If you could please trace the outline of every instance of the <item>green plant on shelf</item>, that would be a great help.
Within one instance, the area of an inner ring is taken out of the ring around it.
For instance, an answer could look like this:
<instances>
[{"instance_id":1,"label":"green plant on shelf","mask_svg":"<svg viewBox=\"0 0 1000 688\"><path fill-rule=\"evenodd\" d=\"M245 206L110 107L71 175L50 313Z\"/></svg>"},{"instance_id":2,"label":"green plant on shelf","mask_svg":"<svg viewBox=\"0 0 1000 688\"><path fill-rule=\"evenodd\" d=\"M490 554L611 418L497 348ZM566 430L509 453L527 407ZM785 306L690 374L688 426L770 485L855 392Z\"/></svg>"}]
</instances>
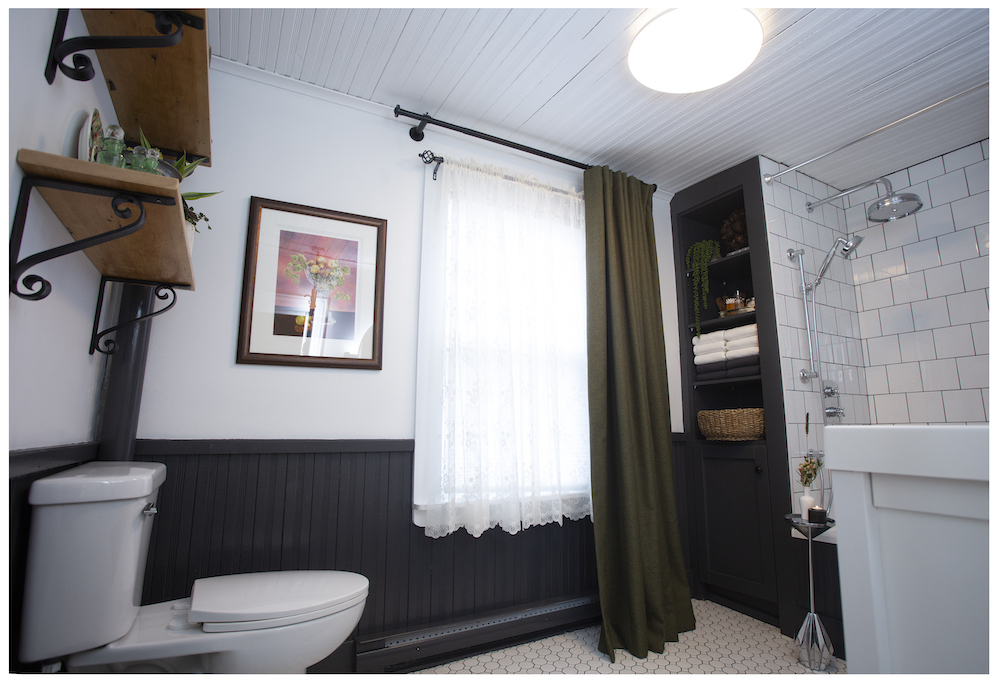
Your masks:
<instances>
[{"instance_id":1,"label":"green plant on shelf","mask_svg":"<svg viewBox=\"0 0 1000 688\"><path fill-rule=\"evenodd\" d=\"M703 308L708 308L708 292L709 288L708 269L708 264L719 252L719 242L715 240L702 240L691 245L688 250L686 258L686 268L692 271L692 287L696 335L700 337L700 313Z\"/></svg>"},{"instance_id":2,"label":"green plant on shelf","mask_svg":"<svg viewBox=\"0 0 1000 688\"><path fill-rule=\"evenodd\" d=\"M208 229L211 229L210 220L204 213L198 212L187 202L217 195L220 191L214 192L183 192L181 195L185 220L193 225L196 232L200 232L197 225L200 221L204 220ZM194 172L197 167L207 160L207 158L198 158L188 162L185 152L180 157L169 164L176 170L182 181ZM141 145L147 149L153 148L140 127L140 137Z\"/></svg>"}]
</instances>

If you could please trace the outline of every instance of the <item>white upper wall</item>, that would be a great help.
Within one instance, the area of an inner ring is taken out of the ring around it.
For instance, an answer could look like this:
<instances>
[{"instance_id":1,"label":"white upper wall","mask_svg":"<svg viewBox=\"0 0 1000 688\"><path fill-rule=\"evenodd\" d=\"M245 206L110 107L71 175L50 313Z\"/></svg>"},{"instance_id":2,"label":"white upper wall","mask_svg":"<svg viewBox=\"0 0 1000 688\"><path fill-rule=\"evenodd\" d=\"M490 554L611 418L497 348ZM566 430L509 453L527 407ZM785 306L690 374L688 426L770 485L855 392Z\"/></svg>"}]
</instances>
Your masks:
<instances>
[{"instance_id":1,"label":"white upper wall","mask_svg":"<svg viewBox=\"0 0 1000 688\"><path fill-rule=\"evenodd\" d=\"M413 438L420 230L425 167L417 157L426 147L445 157L469 157L582 189L582 171L440 130L429 131L424 142L412 142L407 133L413 122L392 117L391 110L215 59L210 74L214 163L185 181L184 190L225 192L195 204L211 218L212 228L197 235L193 256L197 290L178 292L177 307L153 320L137 437L165 439L212 438L392 439ZM235 364L235 356L251 195L387 219L383 365L382 371ZM87 354L99 276L82 254L55 260L39 274L53 277L53 295L38 303L11 299L11 449L92 441L103 361ZM22 146L73 156L77 133L86 113L98 106L108 122L114 113L101 78L81 84L60 76L51 88L41 76L55 11L21 11L11 13L11 54L27 56L11 67L11 91L34 107L11 112L12 211L19 179L12 152ZM32 208L23 255L70 239L40 198ZM675 332L671 241L658 241L666 332ZM669 195L660 193L653 202L658 237L669 237ZM87 33L78 12L72 12L67 36ZM679 376L677 344L668 337L671 376ZM679 383L671 401L680 417Z\"/></svg>"},{"instance_id":2,"label":"white upper wall","mask_svg":"<svg viewBox=\"0 0 1000 688\"><path fill-rule=\"evenodd\" d=\"M12 295L8 297L9 393L9 449L16 449L80 443L93 440L94 417L104 366L103 355L90 356L89 346L100 276L87 257L79 252L43 263L28 271L51 281L52 293L41 301L27 301ZM115 123L114 110L99 66L95 60L96 77L88 82L73 81L58 71L52 86L43 77L56 15L55 9L34 10L10 9L9 14L9 193L8 224L12 224L23 174L15 159L20 148L76 157L79 131L94 109L98 107L106 124ZM72 238L36 191L32 191L19 259L71 242ZM80 10L70 10L65 37L88 35Z\"/></svg>"},{"instance_id":3,"label":"white upper wall","mask_svg":"<svg viewBox=\"0 0 1000 688\"><path fill-rule=\"evenodd\" d=\"M393 117L390 110L216 60L211 74L213 166L188 180L200 190L224 190L223 194L201 202L199 209L211 216L213 229L197 236L194 253L197 293L180 295L178 306L154 323L138 432L139 438L413 438L420 233L425 168L418 155L427 148L444 157L469 157L582 189L582 171L432 128L423 142L413 142L407 134L413 122ZM387 219L385 298L382 371L235 364L250 195ZM669 204L657 201L658 221L669 223Z\"/></svg>"}]
</instances>

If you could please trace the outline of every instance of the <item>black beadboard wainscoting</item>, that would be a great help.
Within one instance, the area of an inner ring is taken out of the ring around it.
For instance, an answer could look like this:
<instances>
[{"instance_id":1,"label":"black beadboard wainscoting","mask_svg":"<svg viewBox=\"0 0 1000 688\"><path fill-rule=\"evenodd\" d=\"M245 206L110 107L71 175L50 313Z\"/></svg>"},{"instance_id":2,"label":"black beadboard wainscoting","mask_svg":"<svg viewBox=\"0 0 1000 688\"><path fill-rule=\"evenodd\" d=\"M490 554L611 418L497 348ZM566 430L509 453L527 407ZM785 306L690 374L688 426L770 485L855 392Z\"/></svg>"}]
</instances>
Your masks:
<instances>
[{"instance_id":1,"label":"black beadboard wainscoting","mask_svg":"<svg viewBox=\"0 0 1000 688\"><path fill-rule=\"evenodd\" d=\"M355 634L337 653L315 667L314 671L379 672L408 670L504 644L594 622L599 616L592 522L588 519L530 528L513 536L494 528L475 539L463 530L443 538L430 539L411 520L413 440L355 441L137 441L136 460L161 462L167 466L167 479L160 492L143 592L143 605L187 596L195 579L226 574L274 570L329 569L359 572L371 581L366 607Z\"/></svg>"},{"instance_id":2,"label":"black beadboard wainscoting","mask_svg":"<svg viewBox=\"0 0 1000 688\"><path fill-rule=\"evenodd\" d=\"M410 670L600 621L592 524L589 519L532 527L513 536L494 528L475 539L462 530L444 538L430 539L411 520L413 440L137 440L135 460L161 462L167 466L167 480L161 489L144 582L143 605L188 596L195 578L268 570L330 569L354 571L369 577L370 589L365 612L354 634L339 650L310 670L316 672L385 672ZM26 496L33 480L97 457L97 443L10 452L10 541L11 563L10 665L13 672L39 670L16 662L30 510ZM696 575L691 566L686 468L684 440L675 434L674 460L678 513L689 581Z\"/></svg>"}]
</instances>

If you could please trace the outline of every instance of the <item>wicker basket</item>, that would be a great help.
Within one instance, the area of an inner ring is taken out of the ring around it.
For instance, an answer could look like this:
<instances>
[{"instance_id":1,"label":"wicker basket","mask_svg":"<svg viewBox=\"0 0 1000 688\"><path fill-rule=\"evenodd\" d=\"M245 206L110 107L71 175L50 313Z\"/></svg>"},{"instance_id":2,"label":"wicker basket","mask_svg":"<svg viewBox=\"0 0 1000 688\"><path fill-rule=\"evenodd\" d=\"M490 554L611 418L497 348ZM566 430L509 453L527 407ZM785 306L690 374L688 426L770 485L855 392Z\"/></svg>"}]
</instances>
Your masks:
<instances>
[{"instance_id":1,"label":"wicker basket","mask_svg":"<svg viewBox=\"0 0 1000 688\"><path fill-rule=\"evenodd\" d=\"M765 435L764 430L764 412L762 408L741 408L739 409L705 410L697 412L697 422L702 433L708 440L721 441L743 441L763 439Z\"/></svg>"}]
</instances>

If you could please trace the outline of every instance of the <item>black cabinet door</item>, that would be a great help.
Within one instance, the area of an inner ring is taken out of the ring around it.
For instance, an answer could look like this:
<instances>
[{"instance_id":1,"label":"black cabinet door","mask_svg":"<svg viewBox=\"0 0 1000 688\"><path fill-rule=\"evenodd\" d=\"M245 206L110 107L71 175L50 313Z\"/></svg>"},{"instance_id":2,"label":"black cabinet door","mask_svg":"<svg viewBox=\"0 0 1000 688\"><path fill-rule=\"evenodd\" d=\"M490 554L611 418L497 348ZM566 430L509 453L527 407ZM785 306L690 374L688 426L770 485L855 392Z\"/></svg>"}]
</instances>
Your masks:
<instances>
[{"instance_id":1,"label":"black cabinet door","mask_svg":"<svg viewBox=\"0 0 1000 688\"><path fill-rule=\"evenodd\" d=\"M695 478L695 505L699 542L699 577L702 582L719 588L770 602L777 602L774 550L769 513L770 505L766 446L762 444L747 444L697 443L692 448Z\"/></svg>"}]
</instances>

